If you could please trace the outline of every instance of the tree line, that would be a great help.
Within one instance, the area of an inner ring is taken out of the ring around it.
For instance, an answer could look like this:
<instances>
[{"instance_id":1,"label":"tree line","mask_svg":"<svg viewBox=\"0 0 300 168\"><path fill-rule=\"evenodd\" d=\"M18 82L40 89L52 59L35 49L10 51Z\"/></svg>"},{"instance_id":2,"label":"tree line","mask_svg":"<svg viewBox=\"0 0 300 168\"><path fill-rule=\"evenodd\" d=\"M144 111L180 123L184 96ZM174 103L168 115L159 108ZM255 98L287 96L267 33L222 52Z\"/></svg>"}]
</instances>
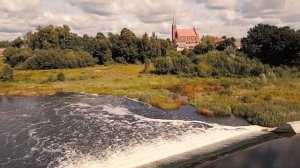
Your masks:
<instances>
[{"instance_id":1,"label":"tree line","mask_svg":"<svg viewBox=\"0 0 300 168\"><path fill-rule=\"evenodd\" d=\"M191 67L195 61L196 56L200 59L201 55L205 58L205 54L215 50L220 52L212 52L216 55L221 52L230 56L233 52L236 55L243 55L243 58L250 58L272 66L284 65L295 66L299 66L300 62L300 31L292 29L288 26L282 27L278 27L266 24L259 24L249 30L246 37L241 38L242 48L238 50L235 45L235 38L221 37L225 40L217 45L215 42L216 37L212 36L202 36L201 41L195 48L191 50L185 49L181 52L175 52L170 39L164 39L158 38L153 32L150 36L146 33L139 37L127 28L123 28L119 34L109 33L106 35L100 32L93 37L86 34L82 36L72 32L68 25L58 26L51 25L44 27L38 26L36 30L27 32L23 38L19 37L12 41L2 41L0 45L8 47L4 53L5 62L15 68L24 69L45 69L68 68L75 68L95 65L96 63L106 65L117 63L127 64L151 62L156 63L157 67L171 62L169 58L173 58L173 68L179 66L179 62L184 65L187 64ZM197 68L175 68L185 72L194 70L199 74L199 67L205 68L206 66L202 65ZM177 70L157 70L156 73L177 73ZM222 66L213 63L209 66ZM217 60L222 58L213 57Z\"/></svg>"},{"instance_id":2,"label":"tree line","mask_svg":"<svg viewBox=\"0 0 300 168\"><path fill-rule=\"evenodd\" d=\"M137 37L133 32L126 28L122 29L120 34L108 33L107 37L102 33L97 33L95 37L89 36L85 34L82 36L71 32L70 28L66 25L60 26L54 26L50 25L45 27L37 27L36 31L27 32L23 38L19 37L12 41L4 52L5 62L20 69L45 69L68 68L74 68L94 65L95 63L107 65L115 62L125 64L129 63L131 64L140 62L143 63L148 59L152 59L159 56L166 56L168 52L172 47L171 41L168 38L167 40L158 38L154 33L150 36L146 33L141 37Z\"/></svg>"}]
</instances>

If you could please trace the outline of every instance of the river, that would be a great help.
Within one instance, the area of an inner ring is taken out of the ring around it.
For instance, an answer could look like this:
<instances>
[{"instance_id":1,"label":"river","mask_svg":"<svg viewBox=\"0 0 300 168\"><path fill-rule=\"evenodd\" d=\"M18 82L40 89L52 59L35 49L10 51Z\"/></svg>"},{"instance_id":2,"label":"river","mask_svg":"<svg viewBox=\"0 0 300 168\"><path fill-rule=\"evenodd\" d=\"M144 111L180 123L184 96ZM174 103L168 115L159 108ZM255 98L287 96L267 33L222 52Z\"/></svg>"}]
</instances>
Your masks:
<instances>
[{"instance_id":1,"label":"river","mask_svg":"<svg viewBox=\"0 0 300 168\"><path fill-rule=\"evenodd\" d=\"M84 167L88 168L133 167L177 167L172 163L177 162L176 166L181 167L178 161L186 162L191 158L202 156L219 148L237 143L239 139L258 137L265 134L260 126L252 126L242 119L234 117L220 118L207 118L196 114L194 107L187 105L178 110L164 111L142 103L122 97L89 95L78 93L59 93L51 96L31 97L0 97L0 167L7 168L22 168L26 167L43 168L59 168Z\"/></svg>"}]
</instances>

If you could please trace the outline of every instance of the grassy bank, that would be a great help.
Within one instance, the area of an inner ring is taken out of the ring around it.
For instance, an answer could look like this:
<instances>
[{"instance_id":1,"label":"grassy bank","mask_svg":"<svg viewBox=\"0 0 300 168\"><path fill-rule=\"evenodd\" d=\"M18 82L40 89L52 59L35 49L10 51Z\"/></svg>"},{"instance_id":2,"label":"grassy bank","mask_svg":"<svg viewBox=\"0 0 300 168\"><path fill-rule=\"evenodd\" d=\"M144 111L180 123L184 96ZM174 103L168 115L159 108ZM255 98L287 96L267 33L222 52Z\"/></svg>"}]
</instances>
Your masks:
<instances>
[{"instance_id":1,"label":"grassy bank","mask_svg":"<svg viewBox=\"0 0 300 168\"><path fill-rule=\"evenodd\" d=\"M214 115L220 115L224 116L233 115L240 116L246 118L249 122L265 126L275 126L287 121L300 120L300 77L287 77L268 79L258 77L246 78L180 78L174 75L141 74L144 67L143 65L120 65L98 66L78 69L50 70L38 70L32 71L14 70L14 81L8 82L0 82L0 95L18 95L29 96L44 95L58 92L83 92L104 95L109 95L126 96L146 102L163 109L173 109L187 103L187 100L182 99L180 95L184 95L188 96L188 103L208 109L212 111ZM65 76L65 81L56 81L56 77L59 72L63 72ZM2 57L0 55L0 69L4 65Z\"/></svg>"}]
</instances>

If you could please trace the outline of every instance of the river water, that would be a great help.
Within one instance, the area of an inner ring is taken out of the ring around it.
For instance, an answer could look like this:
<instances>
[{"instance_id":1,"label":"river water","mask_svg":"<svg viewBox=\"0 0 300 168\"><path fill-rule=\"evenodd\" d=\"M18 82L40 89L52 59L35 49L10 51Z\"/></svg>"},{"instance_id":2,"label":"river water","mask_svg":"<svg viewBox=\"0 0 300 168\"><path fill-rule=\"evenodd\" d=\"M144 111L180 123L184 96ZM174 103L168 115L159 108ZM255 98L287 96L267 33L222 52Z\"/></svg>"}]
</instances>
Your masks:
<instances>
[{"instance_id":1,"label":"river water","mask_svg":"<svg viewBox=\"0 0 300 168\"><path fill-rule=\"evenodd\" d=\"M184 106L178 110L164 111L142 103L122 97L89 95L77 93L61 93L49 96L33 97L0 97L0 167L7 168L21 168L32 167L36 168L53 167L83 167L88 168L95 167L99 168L122 167L167 167L168 163L174 160L174 156L182 156L175 158L187 159L188 155L181 155L190 151L199 152L203 149L207 149L224 140L233 139L238 137L257 136L261 134L261 127L248 125L244 120L235 117L221 118L206 118L196 114L193 106Z\"/></svg>"}]
</instances>

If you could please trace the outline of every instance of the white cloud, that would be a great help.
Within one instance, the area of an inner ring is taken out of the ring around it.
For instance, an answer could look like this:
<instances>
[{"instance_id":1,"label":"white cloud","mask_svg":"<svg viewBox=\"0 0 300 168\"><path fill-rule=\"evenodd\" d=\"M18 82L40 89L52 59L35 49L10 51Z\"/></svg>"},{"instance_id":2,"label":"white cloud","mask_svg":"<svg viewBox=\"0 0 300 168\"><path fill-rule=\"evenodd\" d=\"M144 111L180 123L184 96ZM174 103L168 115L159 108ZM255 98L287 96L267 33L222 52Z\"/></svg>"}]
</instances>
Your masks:
<instances>
[{"instance_id":1,"label":"white cloud","mask_svg":"<svg viewBox=\"0 0 300 168\"><path fill-rule=\"evenodd\" d=\"M154 32L161 37L170 37L171 31L171 23L174 12L176 16L178 27L191 27L195 26L201 35L206 34L210 34L219 36L224 34L231 36L241 37L245 35L248 29L261 22L278 25L289 25L294 28L300 29L299 17L300 13L298 9L300 5L300 1L296 0L193 0L175 0L171 1L167 0L92 0L32 0L28 1L18 0L0 0L0 40L11 39L24 34L30 30L34 30L37 25L57 25L68 24L75 33L94 35L98 32L110 32L119 33L123 27L128 27L139 36L145 32L150 33Z\"/></svg>"}]
</instances>

